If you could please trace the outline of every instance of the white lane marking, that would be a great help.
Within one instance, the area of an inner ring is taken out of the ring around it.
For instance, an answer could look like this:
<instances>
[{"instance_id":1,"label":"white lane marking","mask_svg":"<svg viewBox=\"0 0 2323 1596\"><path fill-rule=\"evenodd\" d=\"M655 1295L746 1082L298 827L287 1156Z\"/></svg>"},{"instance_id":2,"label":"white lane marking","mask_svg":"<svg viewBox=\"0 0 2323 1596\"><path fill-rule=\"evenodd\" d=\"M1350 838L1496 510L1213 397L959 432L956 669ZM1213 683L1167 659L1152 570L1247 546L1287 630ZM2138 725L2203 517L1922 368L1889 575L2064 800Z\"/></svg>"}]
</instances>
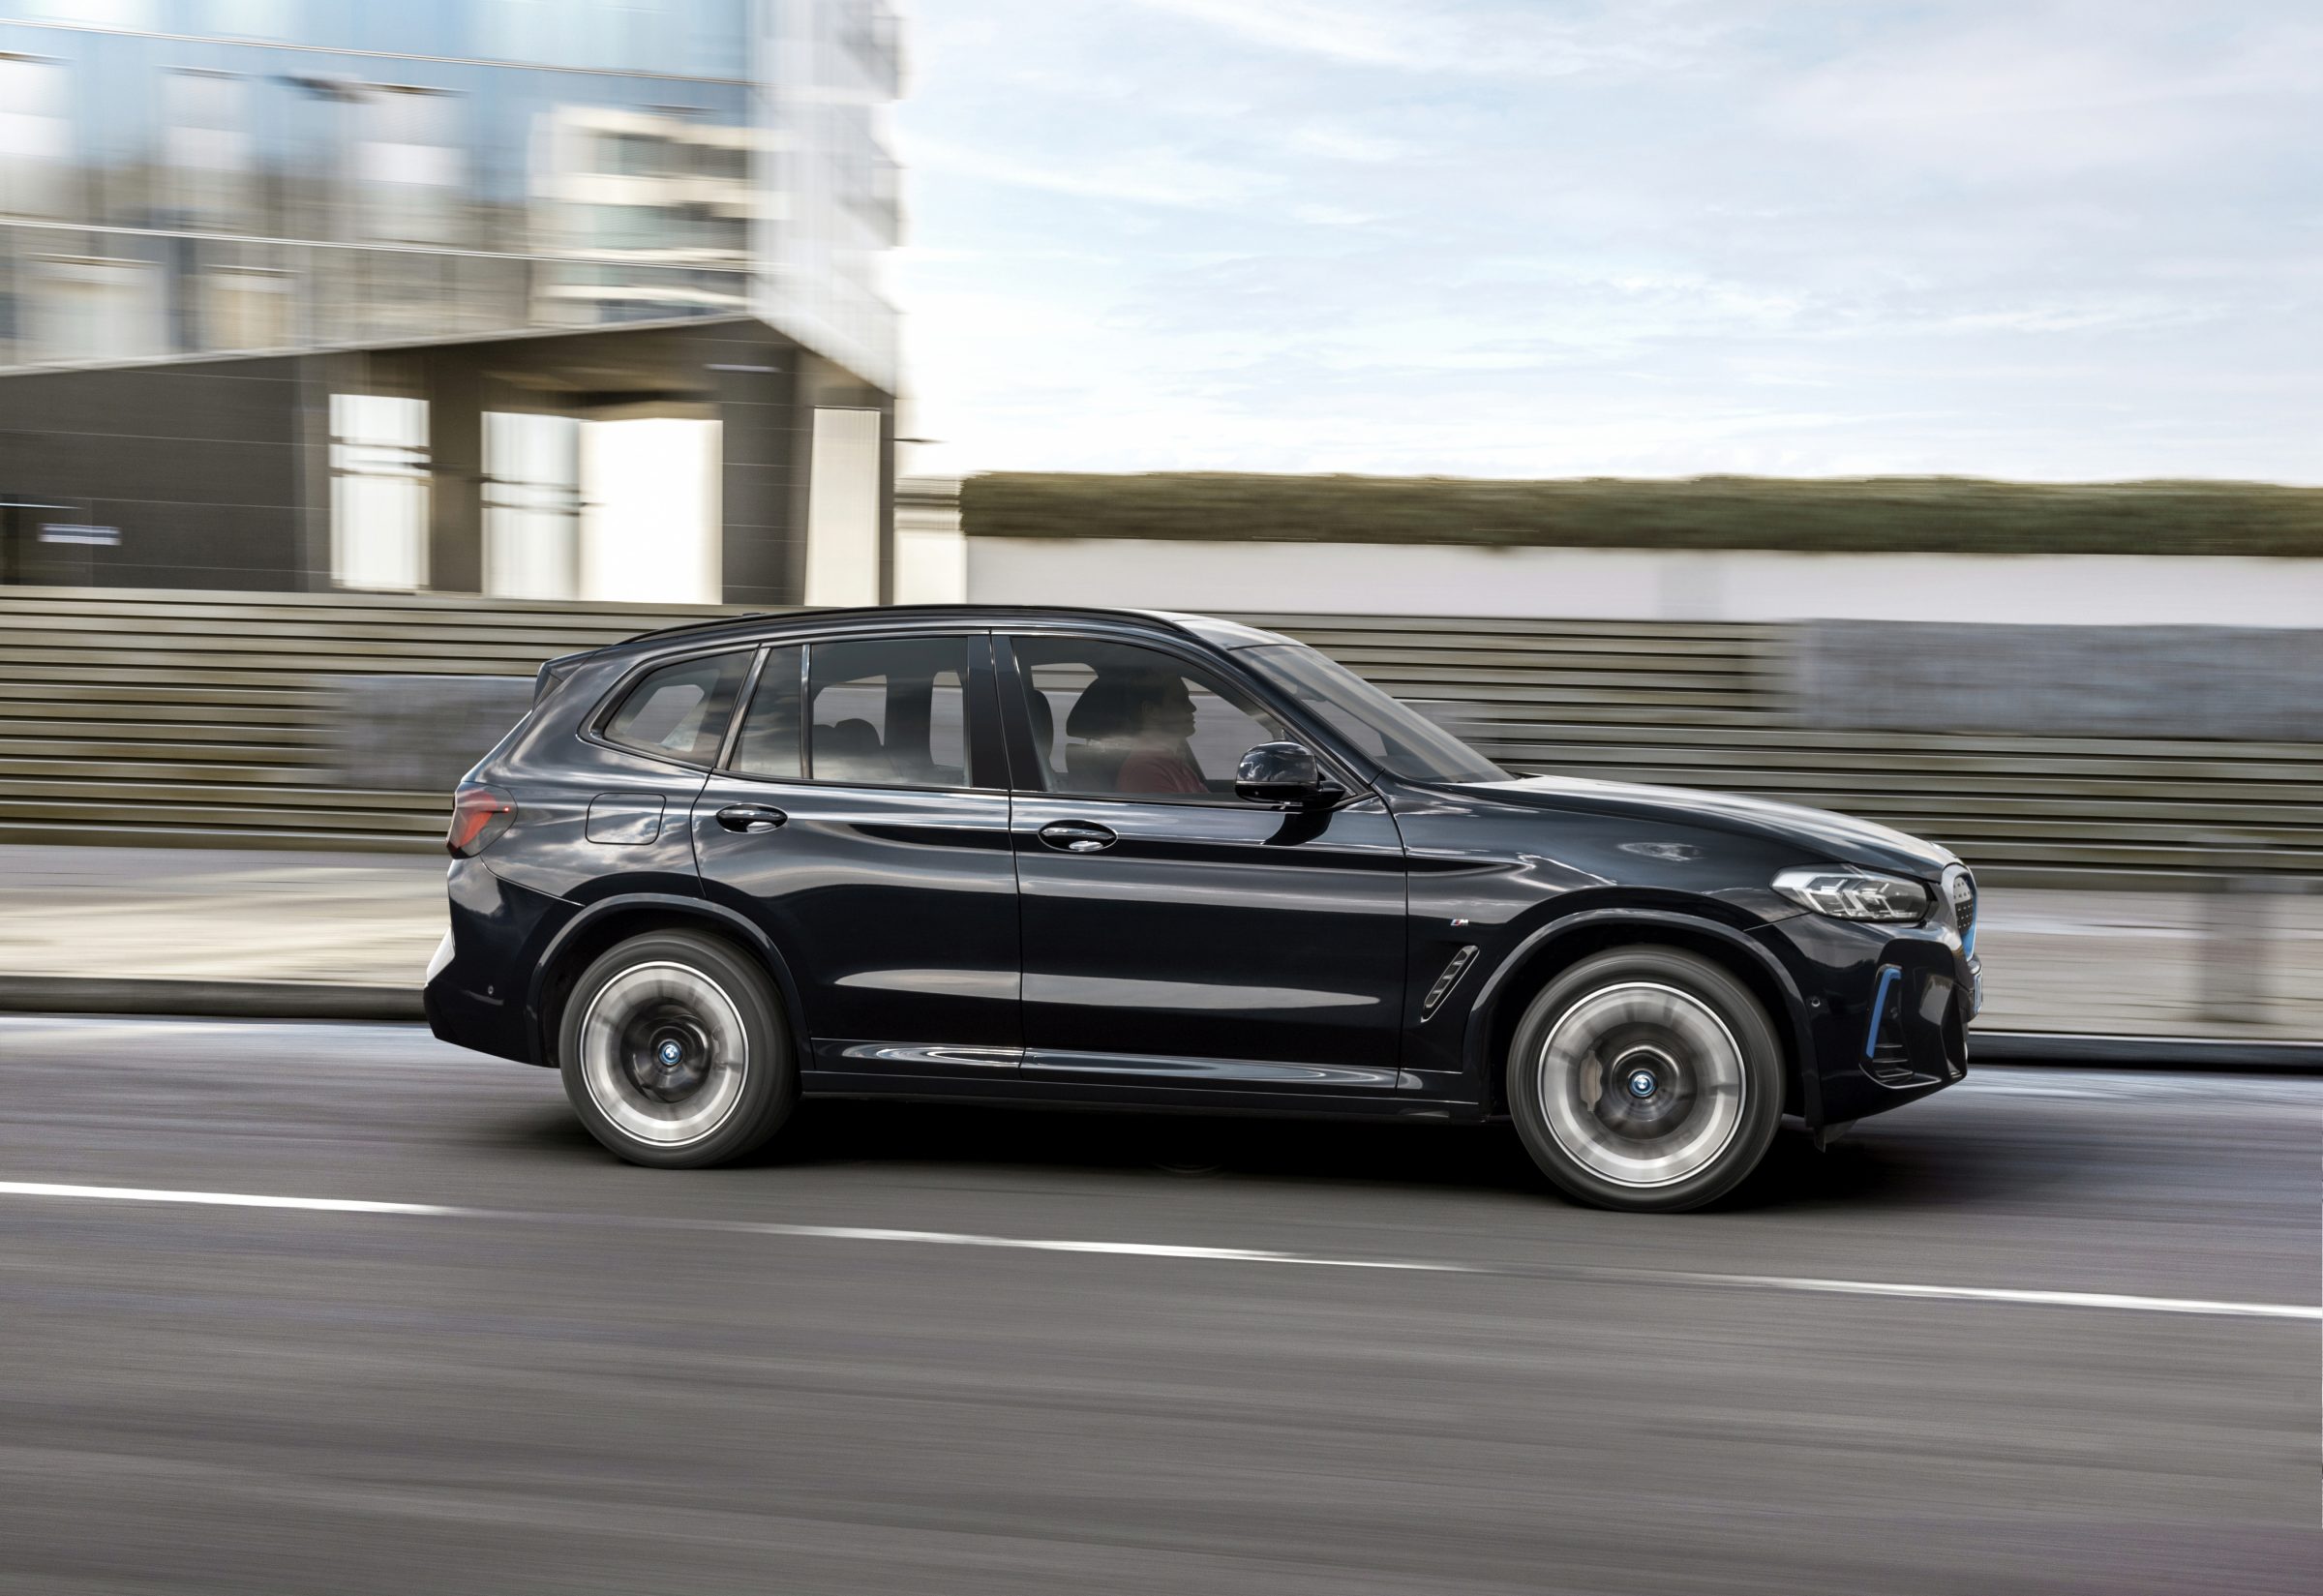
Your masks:
<instances>
[{"instance_id":1,"label":"white lane marking","mask_svg":"<svg viewBox=\"0 0 2323 1596\"><path fill-rule=\"evenodd\" d=\"M818 1239L1286 1264L1325 1267L1443 1273L1480 1273L1475 1267L1459 1263L1344 1258L1256 1250L1161 1244L1041 1239L920 1230L673 1218L641 1220L625 1216L553 1213L397 1202L46 1183L0 1181L0 1195L520 1221L587 1222L592 1220L623 1225Z\"/></svg>"},{"instance_id":2,"label":"white lane marking","mask_svg":"<svg viewBox=\"0 0 2323 1596\"><path fill-rule=\"evenodd\" d=\"M433 1217L483 1217L487 1211L426 1204L313 1197L292 1197L173 1189L24 1182L0 1182L0 1195L103 1200Z\"/></svg>"},{"instance_id":3,"label":"white lane marking","mask_svg":"<svg viewBox=\"0 0 2323 1596\"><path fill-rule=\"evenodd\" d=\"M1678 1278L1709 1283L1741 1285L1806 1292L1960 1301L1982 1301L2025 1305L2114 1309L2153 1312L2323 1321L2323 1307L2160 1297L2125 1294L1866 1281L1800 1277L1714 1275L1685 1275Z\"/></svg>"},{"instance_id":4,"label":"white lane marking","mask_svg":"<svg viewBox=\"0 0 2323 1596\"><path fill-rule=\"evenodd\" d=\"M625 1216L492 1209L415 1203L47 1183L0 1181L0 1195L536 1222L588 1223L817 1239L1452 1274L1523 1275L1524 1269L1452 1262L1361 1259L1257 1250L1163 1244L1040 1239L922 1230L674 1218L639 1220ZM1544 1272L1616 1282L1671 1282L1807 1292L2062 1307L2099 1308L2197 1315L2323 1320L2323 1307L2100 1293L1853 1280L1820 1278L1554 1266Z\"/></svg>"},{"instance_id":5,"label":"white lane marking","mask_svg":"<svg viewBox=\"0 0 2323 1596\"><path fill-rule=\"evenodd\" d=\"M927 1245L1284 1264L1342 1268L1465 1274L1490 1272L1470 1265L1447 1262L1358 1259L1266 1250L1166 1244L1124 1243L1020 1238L916 1230L731 1221L679 1221L691 1228L820 1239L910 1243Z\"/></svg>"}]
</instances>

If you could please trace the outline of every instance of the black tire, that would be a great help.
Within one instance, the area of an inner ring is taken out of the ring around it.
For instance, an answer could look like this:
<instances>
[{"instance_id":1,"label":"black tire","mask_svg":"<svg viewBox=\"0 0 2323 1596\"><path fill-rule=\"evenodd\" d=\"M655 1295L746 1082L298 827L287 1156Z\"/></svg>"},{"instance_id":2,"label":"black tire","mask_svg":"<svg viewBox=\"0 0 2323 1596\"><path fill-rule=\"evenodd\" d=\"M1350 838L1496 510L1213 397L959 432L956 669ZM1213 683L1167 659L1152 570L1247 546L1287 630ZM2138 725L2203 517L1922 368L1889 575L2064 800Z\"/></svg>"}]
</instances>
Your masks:
<instances>
[{"instance_id":1,"label":"black tire","mask_svg":"<svg viewBox=\"0 0 2323 1596\"><path fill-rule=\"evenodd\" d=\"M662 1168L703 1168L739 1159L765 1144L786 1122L798 1099L798 1077L788 1032L772 984L757 963L717 938L686 931L655 931L621 942L593 960L574 985L558 1022L558 1060L566 1095L584 1124L602 1145L629 1162Z\"/></svg>"},{"instance_id":2,"label":"black tire","mask_svg":"<svg viewBox=\"0 0 2323 1596\"><path fill-rule=\"evenodd\" d=\"M1507 1101L1521 1137L1540 1169L1568 1194L1597 1207L1634 1212L1676 1212L1704 1206L1732 1191L1760 1163L1779 1126L1784 1091L1784 1052L1765 1009L1737 979L1708 959L1673 947L1640 945L1598 952L1558 975L1533 999L1517 1026L1506 1065Z\"/></svg>"}]
</instances>

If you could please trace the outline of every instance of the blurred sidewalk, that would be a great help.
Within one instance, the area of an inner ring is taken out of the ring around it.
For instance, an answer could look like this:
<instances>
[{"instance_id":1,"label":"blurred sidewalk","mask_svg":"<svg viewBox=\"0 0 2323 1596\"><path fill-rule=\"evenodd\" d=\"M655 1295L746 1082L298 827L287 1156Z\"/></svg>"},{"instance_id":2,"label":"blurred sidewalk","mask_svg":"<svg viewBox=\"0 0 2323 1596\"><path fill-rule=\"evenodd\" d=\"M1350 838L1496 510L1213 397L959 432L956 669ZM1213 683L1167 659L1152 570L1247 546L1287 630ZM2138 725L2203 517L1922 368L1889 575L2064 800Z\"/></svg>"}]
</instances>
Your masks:
<instances>
[{"instance_id":1,"label":"blurred sidewalk","mask_svg":"<svg viewBox=\"0 0 2323 1596\"><path fill-rule=\"evenodd\" d=\"M75 978L331 983L373 988L416 987L445 925L442 858L433 856L0 846L0 978ZM2215 905L2201 893L1993 888L1986 893L1982 946L1988 992L1981 1029L2309 1041L2323 1040L2323 895L2278 896L2235 908L2271 918L2263 941L2213 948L2203 933ZM2217 991L2222 963L2225 981L2249 983L2255 963L2262 1003L2232 1019L2206 1011L2205 993Z\"/></svg>"}]
</instances>

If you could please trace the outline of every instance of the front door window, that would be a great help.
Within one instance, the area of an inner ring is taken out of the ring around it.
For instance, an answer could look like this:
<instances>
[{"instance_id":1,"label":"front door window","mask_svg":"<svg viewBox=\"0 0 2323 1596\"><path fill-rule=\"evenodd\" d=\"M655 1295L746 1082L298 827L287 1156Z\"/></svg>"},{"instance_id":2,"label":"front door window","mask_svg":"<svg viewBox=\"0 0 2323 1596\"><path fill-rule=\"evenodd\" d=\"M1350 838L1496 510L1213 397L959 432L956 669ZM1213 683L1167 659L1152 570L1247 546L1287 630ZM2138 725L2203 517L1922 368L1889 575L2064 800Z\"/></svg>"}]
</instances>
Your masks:
<instances>
[{"instance_id":1,"label":"front door window","mask_svg":"<svg viewBox=\"0 0 2323 1596\"><path fill-rule=\"evenodd\" d=\"M1280 720L1245 696L1159 650L1099 640L1024 636L1013 643L1031 722L1036 768L1024 786L1052 793L1235 802L1232 786L1241 758L1251 747L1290 736Z\"/></svg>"}]
</instances>

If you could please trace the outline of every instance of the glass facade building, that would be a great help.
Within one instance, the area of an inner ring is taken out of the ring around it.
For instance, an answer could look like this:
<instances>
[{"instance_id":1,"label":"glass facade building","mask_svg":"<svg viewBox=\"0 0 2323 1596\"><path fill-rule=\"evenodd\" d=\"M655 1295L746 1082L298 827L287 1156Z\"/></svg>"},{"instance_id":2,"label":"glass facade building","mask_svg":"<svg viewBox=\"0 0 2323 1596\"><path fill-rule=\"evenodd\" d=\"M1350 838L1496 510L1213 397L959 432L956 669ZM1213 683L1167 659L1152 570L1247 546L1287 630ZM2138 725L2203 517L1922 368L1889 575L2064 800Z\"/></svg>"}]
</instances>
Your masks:
<instances>
[{"instance_id":1,"label":"glass facade building","mask_svg":"<svg viewBox=\"0 0 2323 1596\"><path fill-rule=\"evenodd\" d=\"M897 171L880 137L898 81L896 24L884 0L0 0L0 580L199 587L433 588L524 595L799 602L816 569L825 600L880 597L890 538L895 316L878 290L879 259L898 235ZM820 459L851 480L815 482Z\"/></svg>"}]
</instances>

